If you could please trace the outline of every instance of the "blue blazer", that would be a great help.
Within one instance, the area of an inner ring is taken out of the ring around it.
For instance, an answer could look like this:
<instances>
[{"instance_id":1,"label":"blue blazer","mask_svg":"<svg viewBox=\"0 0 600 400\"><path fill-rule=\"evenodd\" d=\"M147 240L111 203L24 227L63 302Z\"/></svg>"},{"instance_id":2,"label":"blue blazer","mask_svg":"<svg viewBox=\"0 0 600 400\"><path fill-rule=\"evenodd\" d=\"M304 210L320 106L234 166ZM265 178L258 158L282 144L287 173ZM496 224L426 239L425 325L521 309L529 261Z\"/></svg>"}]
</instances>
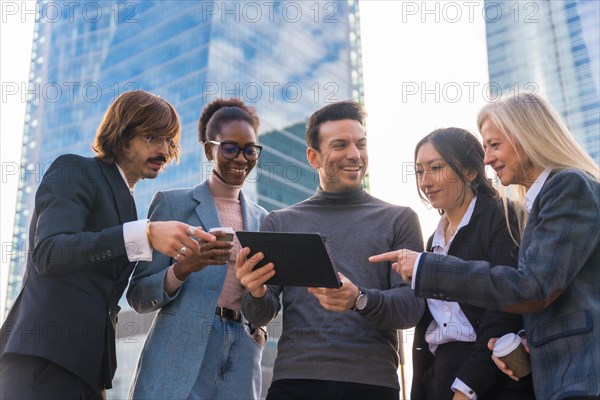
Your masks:
<instances>
[{"instance_id":1,"label":"blue blazer","mask_svg":"<svg viewBox=\"0 0 600 400\"><path fill-rule=\"evenodd\" d=\"M175 260L154 250L152 262L140 262L134 272L127 294L128 303L138 312L145 313L160 310L154 320L143 348L133 380L130 395L133 399L148 399L187 398L194 384L201 366L217 304L227 270L223 265L206 267L202 271L191 274L176 293L170 296L164 291L164 280L167 269ZM180 189L156 193L149 210L150 220L171 220L182 221L194 226L200 226L207 231L211 228L221 226L218 210L206 180L192 189ZM240 194L244 230L259 230L260 225L267 213L263 208L245 198L241 191Z\"/></svg>"},{"instance_id":2,"label":"blue blazer","mask_svg":"<svg viewBox=\"0 0 600 400\"><path fill-rule=\"evenodd\" d=\"M545 183L533 204L521 242L517 269L506 266L489 267L489 263L482 261L468 261L427 253L420 261L416 279L416 294L425 297L450 299L489 308L524 314L524 321L530 352L535 393L538 399L553 400L573 396L598 396L600 392L600 183L581 171L570 169L553 173Z\"/></svg>"}]
</instances>

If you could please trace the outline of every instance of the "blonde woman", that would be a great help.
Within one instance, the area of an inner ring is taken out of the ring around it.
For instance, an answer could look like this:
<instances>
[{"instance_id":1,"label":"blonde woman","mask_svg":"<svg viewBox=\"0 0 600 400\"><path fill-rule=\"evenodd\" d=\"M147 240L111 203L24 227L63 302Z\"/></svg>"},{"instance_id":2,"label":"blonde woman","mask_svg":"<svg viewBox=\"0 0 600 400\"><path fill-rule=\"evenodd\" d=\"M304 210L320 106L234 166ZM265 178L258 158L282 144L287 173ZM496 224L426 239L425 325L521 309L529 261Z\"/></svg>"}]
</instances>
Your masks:
<instances>
[{"instance_id":1,"label":"blonde woman","mask_svg":"<svg viewBox=\"0 0 600 400\"><path fill-rule=\"evenodd\" d=\"M523 315L531 359L535 394L540 399L591 398L600 395L600 243L600 172L598 166L577 143L556 112L538 94L522 93L485 106L479 113L478 122L485 151L485 163L495 170L502 185L509 186L517 204L522 208L521 241L517 268L498 266L491 269L486 261L464 261L454 257L403 250L371 257L372 261L391 260L393 268L407 280L412 280L417 296L431 298L446 298L479 306Z\"/></svg>"}]
</instances>

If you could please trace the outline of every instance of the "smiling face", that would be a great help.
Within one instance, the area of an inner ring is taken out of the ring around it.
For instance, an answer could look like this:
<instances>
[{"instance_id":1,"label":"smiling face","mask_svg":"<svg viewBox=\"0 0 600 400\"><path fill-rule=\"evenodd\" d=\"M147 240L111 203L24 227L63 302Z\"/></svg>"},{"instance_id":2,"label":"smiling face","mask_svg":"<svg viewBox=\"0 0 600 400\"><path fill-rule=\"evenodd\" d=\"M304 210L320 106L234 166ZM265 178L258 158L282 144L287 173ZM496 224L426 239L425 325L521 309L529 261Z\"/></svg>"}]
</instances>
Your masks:
<instances>
[{"instance_id":1,"label":"smiling face","mask_svg":"<svg viewBox=\"0 0 600 400\"><path fill-rule=\"evenodd\" d=\"M217 174L224 182L233 185L242 185L249 174L256 165L257 161L249 161L244 158L243 152L239 152L235 159L231 160L225 158L222 154L220 145L208 142L204 145L207 158L213 162L213 172ZM233 143L242 148L248 145L256 145L256 134L253 128L247 121L235 120L222 123L220 131L213 140L220 142L226 142Z\"/></svg>"},{"instance_id":2,"label":"smiling face","mask_svg":"<svg viewBox=\"0 0 600 400\"><path fill-rule=\"evenodd\" d=\"M465 183L456 173L430 142L425 142L418 150L416 160L416 172L419 188L425 195L433 207L437 209L441 209L448 213L452 214L453 210L458 209L464 204L470 202L473 196L473 192L467 188Z\"/></svg>"},{"instance_id":3,"label":"smiling face","mask_svg":"<svg viewBox=\"0 0 600 400\"><path fill-rule=\"evenodd\" d=\"M356 120L347 119L347 120L328 121L321 124L319 131L319 150L309 147L307 151L307 157L311 165L318 170L321 188L327 192L344 192L353 190L362 186L362 181L368 165L367 141L363 126Z\"/></svg>"},{"instance_id":4,"label":"smiling face","mask_svg":"<svg viewBox=\"0 0 600 400\"><path fill-rule=\"evenodd\" d=\"M134 136L128 143L123 145L121 152L117 155L116 162L124 171L130 186L132 186L140 179L155 179L166 163L169 156L169 146L166 141L159 147L155 148L149 145L146 139L141 136Z\"/></svg>"},{"instance_id":5,"label":"smiling face","mask_svg":"<svg viewBox=\"0 0 600 400\"><path fill-rule=\"evenodd\" d=\"M513 184L523 185L528 189L539 175L539 169L534 166L526 162L527 158L523 151L514 139L515 146L508 140L507 136L502 133L492 121L489 117L483 123L481 127L481 132L485 154L484 163L491 166L495 171L502 185L507 186Z\"/></svg>"}]
</instances>

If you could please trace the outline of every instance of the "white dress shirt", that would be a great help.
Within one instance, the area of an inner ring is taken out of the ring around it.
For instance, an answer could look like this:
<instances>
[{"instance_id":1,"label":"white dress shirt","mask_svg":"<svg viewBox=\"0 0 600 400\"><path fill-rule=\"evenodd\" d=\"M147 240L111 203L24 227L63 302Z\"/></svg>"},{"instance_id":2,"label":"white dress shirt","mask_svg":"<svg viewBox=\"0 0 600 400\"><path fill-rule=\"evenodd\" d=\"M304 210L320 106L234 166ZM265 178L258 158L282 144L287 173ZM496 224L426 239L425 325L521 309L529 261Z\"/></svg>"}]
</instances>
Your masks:
<instances>
[{"instance_id":1,"label":"white dress shirt","mask_svg":"<svg viewBox=\"0 0 600 400\"><path fill-rule=\"evenodd\" d=\"M547 179L552 171L550 168L546 168L539 176L536 180L527 191L525 197L525 208L529 213L533 204L536 198Z\"/></svg>"},{"instance_id":2,"label":"white dress shirt","mask_svg":"<svg viewBox=\"0 0 600 400\"><path fill-rule=\"evenodd\" d=\"M123 223L123 234L125 246L128 258L130 262L143 261L152 261L152 249L150 246L146 232L146 231L149 220L147 219ZM134 195L134 187L129 185L125 173L117 163L116 165L119 171L132 196Z\"/></svg>"},{"instance_id":3,"label":"white dress shirt","mask_svg":"<svg viewBox=\"0 0 600 400\"><path fill-rule=\"evenodd\" d=\"M426 331L425 338L429 346L429 350L434 354L438 346L445 343L460 341L465 342L475 342L477 337L475 330L462 310L457 302L449 302L441 300L427 299L427 303L433 319ZM434 233L432 244L433 253L446 255L455 236L461 228L469 223L474 211L476 200L476 195L471 201L463 217L454 234L446 244L445 231L448 225L448 220L446 216L442 216ZM477 400L477 395L471 388L456 377L451 387L454 391L459 390L472 400ZM412 287L415 288L415 278L418 274L414 268L413 274ZM415 268L419 264L420 253L415 262Z\"/></svg>"}]
</instances>

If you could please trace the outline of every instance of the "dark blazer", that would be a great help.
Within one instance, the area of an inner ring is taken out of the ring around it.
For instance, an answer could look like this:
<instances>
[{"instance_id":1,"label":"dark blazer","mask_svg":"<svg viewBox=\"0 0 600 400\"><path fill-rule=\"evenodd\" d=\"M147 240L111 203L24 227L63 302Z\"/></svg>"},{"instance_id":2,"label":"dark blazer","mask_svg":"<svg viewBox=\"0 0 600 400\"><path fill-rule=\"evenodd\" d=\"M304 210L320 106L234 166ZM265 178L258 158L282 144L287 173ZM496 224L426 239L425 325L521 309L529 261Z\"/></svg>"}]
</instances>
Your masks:
<instances>
[{"instance_id":1,"label":"dark blazer","mask_svg":"<svg viewBox=\"0 0 600 400\"><path fill-rule=\"evenodd\" d=\"M416 279L416 294L425 297L439 297L468 302L475 305L523 314L532 365L532 374L536 397L540 399L555 400L573 396L599 396L600 390L600 183L580 170L568 169L550 175L533 203L521 242L517 269L501 266L490 268L486 261L464 261L457 258L431 254L421 257Z\"/></svg>"},{"instance_id":2,"label":"dark blazer","mask_svg":"<svg viewBox=\"0 0 600 400\"><path fill-rule=\"evenodd\" d=\"M33 251L28 258L22 289L1 329L0 354L13 353L43 357L67 369L97 390L109 388L116 369L115 346L115 326L119 309L118 302L126 286L134 265L127 259L122 223L137 219L134 202L128 188L115 165L109 166L94 158L86 158L75 155L63 155L56 159L42 179L36 194L29 235L29 249Z\"/></svg>"},{"instance_id":3,"label":"dark blazer","mask_svg":"<svg viewBox=\"0 0 600 400\"><path fill-rule=\"evenodd\" d=\"M475 330L477 339L472 348L470 355L462 355L466 361L462 365L459 370L449 372L460 379L477 393L479 399L532 398L531 382L530 378L517 383L511 380L498 369L491 359L491 351L486 347L490 338L501 336L506 333L519 331L523 325L522 316L489 310L459 302L460 307ZM517 265L516 257L518 249L509 234L501 202L484 194L478 194L470 222L457 231L448 251L448 254L467 260L488 260L491 266L498 265ZM428 308L415 329L415 339L413 345L413 378L411 396L413 400L426 399L426 386L433 383L424 378L434 359L425 339L426 330L433 319ZM432 251L433 235L427 242L427 250ZM450 399L452 391L448 388Z\"/></svg>"}]
</instances>

